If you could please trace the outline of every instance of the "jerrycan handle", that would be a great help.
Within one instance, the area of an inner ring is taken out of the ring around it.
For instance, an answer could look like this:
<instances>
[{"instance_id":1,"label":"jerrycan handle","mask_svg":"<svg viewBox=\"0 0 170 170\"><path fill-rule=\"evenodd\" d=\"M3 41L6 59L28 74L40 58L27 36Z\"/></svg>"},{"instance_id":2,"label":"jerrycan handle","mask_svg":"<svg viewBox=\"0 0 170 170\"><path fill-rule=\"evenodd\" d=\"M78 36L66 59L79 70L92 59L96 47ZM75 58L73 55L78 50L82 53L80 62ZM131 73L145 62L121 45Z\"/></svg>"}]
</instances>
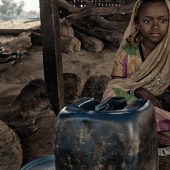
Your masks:
<instances>
[{"instance_id":1,"label":"jerrycan handle","mask_svg":"<svg viewBox=\"0 0 170 170\"><path fill-rule=\"evenodd\" d=\"M99 104L95 106L95 111L100 111L104 110L106 111L117 110L125 108L127 105L126 99L124 97L120 97L116 96L118 97L110 97L105 100Z\"/></svg>"},{"instance_id":2,"label":"jerrycan handle","mask_svg":"<svg viewBox=\"0 0 170 170\"><path fill-rule=\"evenodd\" d=\"M85 97L83 98L77 102L76 101L73 105L81 109L88 110L94 110L96 105L98 105L100 102L96 100L94 99L96 98L89 97Z\"/></svg>"}]
</instances>

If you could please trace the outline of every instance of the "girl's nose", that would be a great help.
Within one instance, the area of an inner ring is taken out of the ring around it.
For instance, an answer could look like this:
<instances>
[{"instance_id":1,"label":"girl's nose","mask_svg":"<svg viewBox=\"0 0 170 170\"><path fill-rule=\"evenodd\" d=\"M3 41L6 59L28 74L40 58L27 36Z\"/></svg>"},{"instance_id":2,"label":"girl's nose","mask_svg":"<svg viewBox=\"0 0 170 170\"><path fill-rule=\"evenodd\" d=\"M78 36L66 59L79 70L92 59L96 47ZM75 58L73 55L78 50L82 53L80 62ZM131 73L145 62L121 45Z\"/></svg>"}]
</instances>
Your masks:
<instances>
[{"instance_id":1,"label":"girl's nose","mask_svg":"<svg viewBox=\"0 0 170 170\"><path fill-rule=\"evenodd\" d=\"M152 26L153 28L158 29L159 27L159 22L156 20L154 20Z\"/></svg>"}]
</instances>

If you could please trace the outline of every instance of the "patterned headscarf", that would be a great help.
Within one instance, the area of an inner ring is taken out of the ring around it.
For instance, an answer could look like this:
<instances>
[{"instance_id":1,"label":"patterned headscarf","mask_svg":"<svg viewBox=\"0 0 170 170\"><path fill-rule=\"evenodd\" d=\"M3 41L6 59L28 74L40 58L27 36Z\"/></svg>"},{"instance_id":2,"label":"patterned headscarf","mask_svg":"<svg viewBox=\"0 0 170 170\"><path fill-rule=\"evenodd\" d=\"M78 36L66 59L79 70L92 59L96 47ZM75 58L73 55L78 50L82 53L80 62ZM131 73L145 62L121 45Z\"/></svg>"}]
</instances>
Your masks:
<instances>
[{"instance_id":1,"label":"patterned headscarf","mask_svg":"<svg viewBox=\"0 0 170 170\"><path fill-rule=\"evenodd\" d=\"M170 21L169 23L169 27L167 33L163 39L149 55L142 64L140 70L133 75L132 77L125 79L114 79L109 83L107 88L111 88L112 85L117 86L127 91L134 88L144 87L145 88L153 94L157 96L161 94L169 87L170 83ZM135 4L134 8L133 9L131 19L129 24L126 30L124 35L120 46L118 52L119 54L119 51L126 42L126 39L135 31L136 27L135 21L135 17L139 8L141 4L141 0L138 0ZM169 0L165 0L169 10L170 12L170 2Z\"/></svg>"},{"instance_id":2,"label":"patterned headscarf","mask_svg":"<svg viewBox=\"0 0 170 170\"><path fill-rule=\"evenodd\" d=\"M134 10L134 16L137 16L138 10L142 3L142 0L138 0L136 3Z\"/></svg>"}]
</instances>

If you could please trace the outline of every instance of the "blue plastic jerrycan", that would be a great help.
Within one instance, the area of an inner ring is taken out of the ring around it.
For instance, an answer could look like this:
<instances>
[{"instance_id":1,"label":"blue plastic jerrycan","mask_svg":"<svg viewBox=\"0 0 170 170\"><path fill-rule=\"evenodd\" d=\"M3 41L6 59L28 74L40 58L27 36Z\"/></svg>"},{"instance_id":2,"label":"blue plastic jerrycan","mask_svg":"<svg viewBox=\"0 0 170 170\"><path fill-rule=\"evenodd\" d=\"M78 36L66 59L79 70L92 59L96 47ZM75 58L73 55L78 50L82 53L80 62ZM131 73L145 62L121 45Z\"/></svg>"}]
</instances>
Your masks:
<instances>
[{"instance_id":1,"label":"blue plastic jerrycan","mask_svg":"<svg viewBox=\"0 0 170 170\"><path fill-rule=\"evenodd\" d=\"M57 123L55 147L56 166L56 170L158 170L157 142L156 121L153 106L150 101L141 99L137 100L132 105L127 105L125 99L121 97L112 97L100 103L93 98L87 97L65 107L59 113Z\"/></svg>"}]
</instances>

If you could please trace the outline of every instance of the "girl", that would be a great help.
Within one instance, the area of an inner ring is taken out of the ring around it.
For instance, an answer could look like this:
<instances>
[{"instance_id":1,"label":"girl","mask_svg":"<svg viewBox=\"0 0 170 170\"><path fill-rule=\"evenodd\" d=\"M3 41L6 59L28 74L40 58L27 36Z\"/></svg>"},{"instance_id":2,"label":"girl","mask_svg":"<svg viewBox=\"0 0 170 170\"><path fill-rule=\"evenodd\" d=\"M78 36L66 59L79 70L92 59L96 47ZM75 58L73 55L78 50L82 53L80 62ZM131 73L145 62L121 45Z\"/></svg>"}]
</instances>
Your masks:
<instances>
[{"instance_id":1,"label":"girl","mask_svg":"<svg viewBox=\"0 0 170 170\"><path fill-rule=\"evenodd\" d=\"M170 138L168 133L166 132L170 130L170 100L164 100L165 96L168 97L170 82L170 49L169 51L170 43L170 24L169 20L170 2L169 0L138 0L135 5L133 10L131 19L128 27L124 35L122 42L118 51L115 57L113 70L112 72L112 76L114 79L110 81L108 85L104 94L103 99L111 96L115 96L114 91L113 92L114 87L118 87L126 91L130 91L130 93L134 93L137 97L141 97L147 99L151 101L155 107L156 114L157 118L157 125L159 134L158 137L159 143L166 145L170 145Z\"/></svg>"}]
</instances>

